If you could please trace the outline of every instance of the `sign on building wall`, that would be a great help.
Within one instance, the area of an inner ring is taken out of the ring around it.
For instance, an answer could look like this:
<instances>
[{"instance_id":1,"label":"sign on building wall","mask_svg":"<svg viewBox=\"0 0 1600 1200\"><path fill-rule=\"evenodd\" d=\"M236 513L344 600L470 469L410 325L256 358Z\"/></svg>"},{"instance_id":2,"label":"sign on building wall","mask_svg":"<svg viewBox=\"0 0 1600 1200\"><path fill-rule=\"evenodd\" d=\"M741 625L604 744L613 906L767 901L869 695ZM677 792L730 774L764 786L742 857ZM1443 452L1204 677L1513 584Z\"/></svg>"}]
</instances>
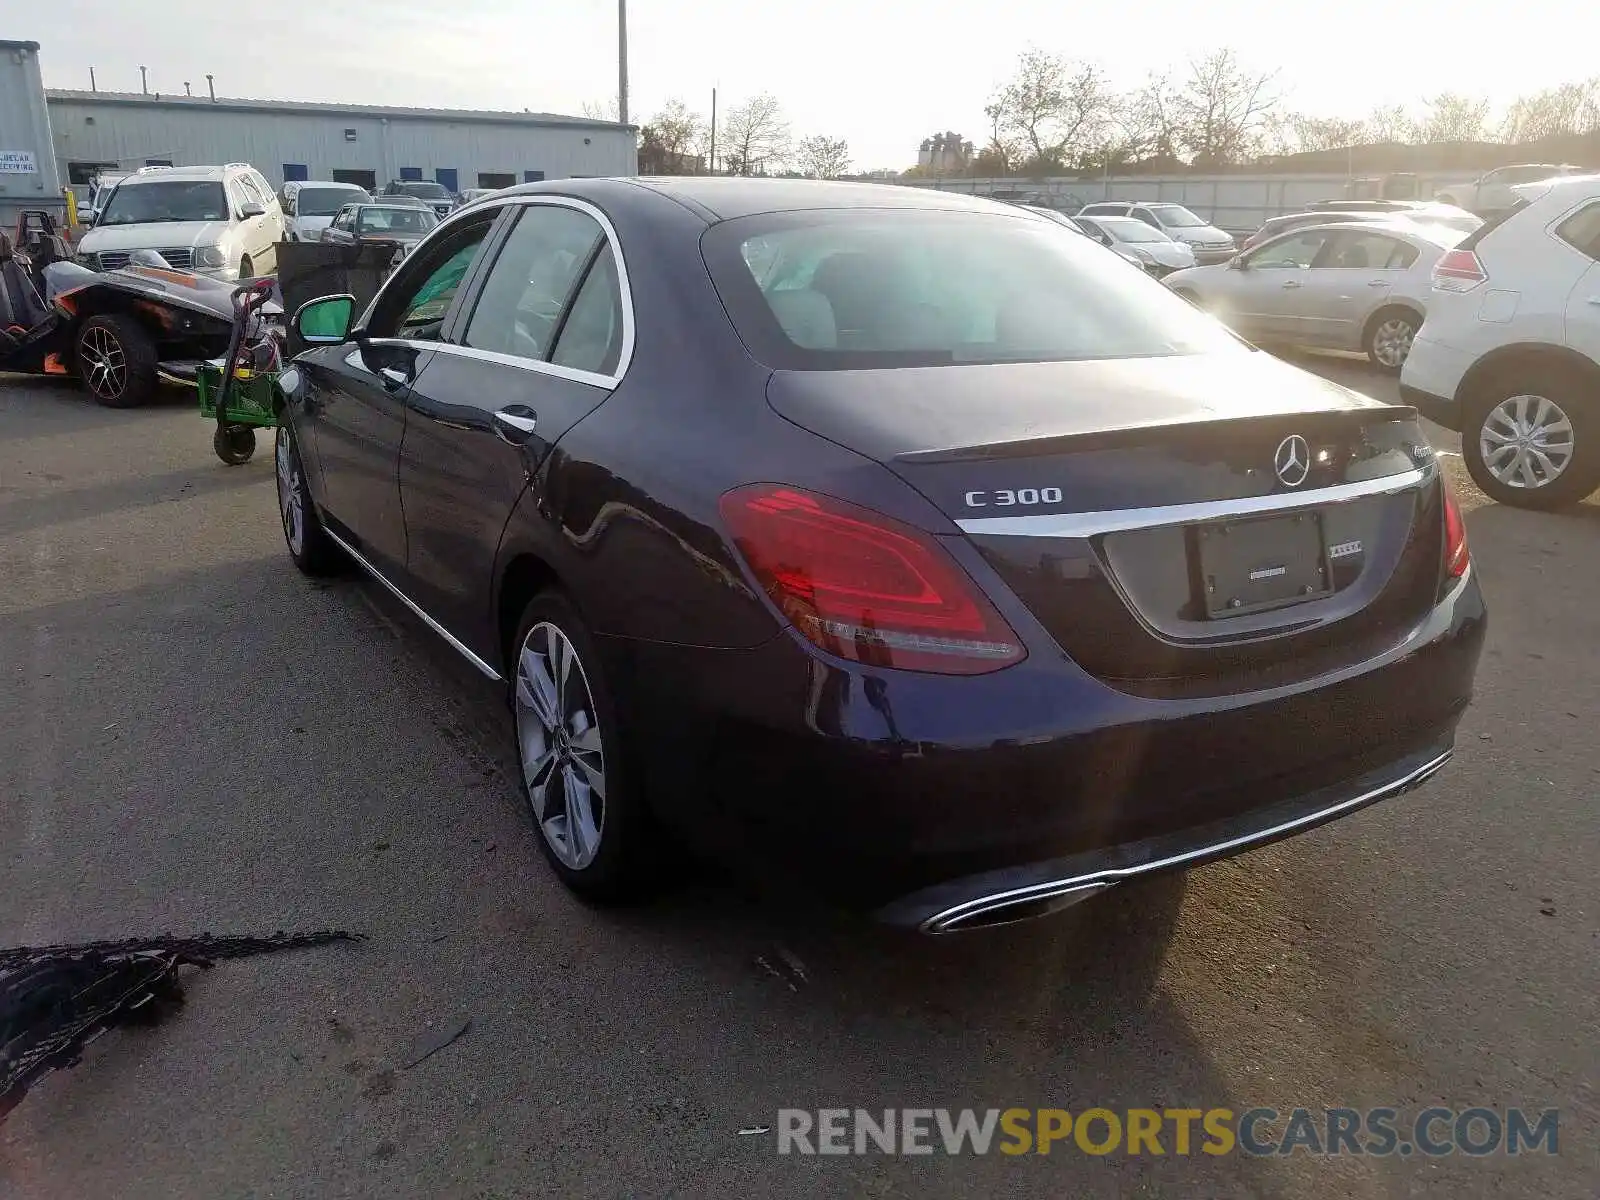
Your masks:
<instances>
[{"instance_id":1,"label":"sign on building wall","mask_svg":"<svg viewBox=\"0 0 1600 1200\"><path fill-rule=\"evenodd\" d=\"M29 174L36 173L37 168L33 151L12 151L0 150L0 174Z\"/></svg>"}]
</instances>

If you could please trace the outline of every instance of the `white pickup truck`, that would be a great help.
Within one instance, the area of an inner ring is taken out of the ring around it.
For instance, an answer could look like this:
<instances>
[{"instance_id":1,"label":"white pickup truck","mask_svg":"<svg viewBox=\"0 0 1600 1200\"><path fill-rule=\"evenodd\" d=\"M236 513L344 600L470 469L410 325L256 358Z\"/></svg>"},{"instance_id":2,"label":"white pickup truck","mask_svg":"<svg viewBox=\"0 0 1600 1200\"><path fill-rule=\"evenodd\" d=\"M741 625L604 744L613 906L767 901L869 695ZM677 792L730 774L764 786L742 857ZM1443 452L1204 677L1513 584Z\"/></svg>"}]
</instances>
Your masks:
<instances>
[{"instance_id":1,"label":"white pickup truck","mask_svg":"<svg viewBox=\"0 0 1600 1200\"><path fill-rule=\"evenodd\" d=\"M1512 189L1517 185L1536 182L1555 177L1590 174L1590 169L1567 164L1516 164L1494 169L1467 183L1448 185L1438 190L1435 196L1436 201L1465 209L1486 220L1500 215L1509 210L1518 200Z\"/></svg>"}]
</instances>

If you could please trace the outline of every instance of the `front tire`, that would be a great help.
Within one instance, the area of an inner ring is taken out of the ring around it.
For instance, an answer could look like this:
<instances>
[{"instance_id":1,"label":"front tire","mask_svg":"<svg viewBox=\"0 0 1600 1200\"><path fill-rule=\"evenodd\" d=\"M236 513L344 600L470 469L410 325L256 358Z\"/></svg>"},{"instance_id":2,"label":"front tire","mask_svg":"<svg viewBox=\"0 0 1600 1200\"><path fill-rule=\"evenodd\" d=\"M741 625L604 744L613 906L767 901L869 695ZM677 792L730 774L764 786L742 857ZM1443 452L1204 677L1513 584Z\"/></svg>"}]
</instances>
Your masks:
<instances>
[{"instance_id":1,"label":"front tire","mask_svg":"<svg viewBox=\"0 0 1600 1200\"><path fill-rule=\"evenodd\" d=\"M75 344L77 369L85 387L98 404L112 408L142 407L156 392L158 359L155 344L140 324L131 317L120 314L106 314L87 318L80 327Z\"/></svg>"},{"instance_id":2,"label":"front tire","mask_svg":"<svg viewBox=\"0 0 1600 1200\"><path fill-rule=\"evenodd\" d=\"M566 886L589 901L614 902L633 898L650 879L646 815L624 758L616 708L591 635L568 599L549 590L531 600L518 626L511 665L513 722L525 796L545 858Z\"/></svg>"},{"instance_id":3,"label":"front tire","mask_svg":"<svg viewBox=\"0 0 1600 1200\"><path fill-rule=\"evenodd\" d=\"M254 429L247 426L230 426L216 430L213 437L213 448L219 459L228 465L243 465L252 458L256 448L256 438Z\"/></svg>"},{"instance_id":4,"label":"front tire","mask_svg":"<svg viewBox=\"0 0 1600 1200\"><path fill-rule=\"evenodd\" d=\"M1528 365L1492 378L1468 404L1462 444L1464 462L1476 486L1500 504L1547 511L1576 504L1600 486L1600 408L1596 408L1594 380L1558 364Z\"/></svg>"},{"instance_id":5,"label":"front tire","mask_svg":"<svg viewBox=\"0 0 1600 1200\"><path fill-rule=\"evenodd\" d=\"M278 426L275 444L275 463L280 515L290 556L302 572L315 578L338 574L348 561L339 546L329 537L313 504L305 478L305 471L291 426L285 423Z\"/></svg>"},{"instance_id":6,"label":"front tire","mask_svg":"<svg viewBox=\"0 0 1600 1200\"><path fill-rule=\"evenodd\" d=\"M1421 323L1418 317L1408 310L1395 308L1381 311L1373 317L1369 324L1365 340L1365 350L1372 364L1385 373L1400 374Z\"/></svg>"}]
</instances>

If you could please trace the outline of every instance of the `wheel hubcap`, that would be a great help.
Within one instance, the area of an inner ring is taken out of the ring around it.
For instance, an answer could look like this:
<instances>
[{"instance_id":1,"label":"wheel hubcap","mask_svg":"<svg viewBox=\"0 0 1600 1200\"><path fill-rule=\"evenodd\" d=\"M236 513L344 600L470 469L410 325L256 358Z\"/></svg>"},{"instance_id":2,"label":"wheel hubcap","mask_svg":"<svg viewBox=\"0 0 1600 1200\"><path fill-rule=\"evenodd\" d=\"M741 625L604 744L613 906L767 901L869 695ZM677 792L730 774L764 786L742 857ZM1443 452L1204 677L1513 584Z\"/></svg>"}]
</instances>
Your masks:
<instances>
[{"instance_id":1,"label":"wheel hubcap","mask_svg":"<svg viewBox=\"0 0 1600 1200\"><path fill-rule=\"evenodd\" d=\"M302 552L304 535L304 505L299 468L285 430L280 429L276 444L276 471L281 517L287 541L292 552L298 555Z\"/></svg>"},{"instance_id":2,"label":"wheel hubcap","mask_svg":"<svg viewBox=\"0 0 1600 1200\"><path fill-rule=\"evenodd\" d=\"M1383 322L1374 333L1374 352L1379 362L1388 367L1398 367L1403 365L1411 347L1415 332L1409 322L1397 318Z\"/></svg>"},{"instance_id":3,"label":"wheel hubcap","mask_svg":"<svg viewBox=\"0 0 1600 1200\"><path fill-rule=\"evenodd\" d=\"M604 826L606 784L601 736L592 695L582 664L570 640L553 624L540 622L531 629L519 652L515 692L517 733L526 789L535 820L552 851L565 866L579 870L592 863L599 849Z\"/></svg>"},{"instance_id":4,"label":"wheel hubcap","mask_svg":"<svg viewBox=\"0 0 1600 1200\"><path fill-rule=\"evenodd\" d=\"M91 391L99 398L114 399L120 396L125 386L127 374L126 356L118 340L105 327L95 326L85 331L79 345L80 370Z\"/></svg>"},{"instance_id":5,"label":"wheel hubcap","mask_svg":"<svg viewBox=\"0 0 1600 1200\"><path fill-rule=\"evenodd\" d=\"M1495 407L1484 421L1479 436L1479 451L1485 466L1494 478L1506 486L1521 489L1537 489L1548 485L1561 475L1569 465L1575 449L1574 434L1570 419L1558 404L1544 396L1523 394L1510 397Z\"/></svg>"}]
</instances>

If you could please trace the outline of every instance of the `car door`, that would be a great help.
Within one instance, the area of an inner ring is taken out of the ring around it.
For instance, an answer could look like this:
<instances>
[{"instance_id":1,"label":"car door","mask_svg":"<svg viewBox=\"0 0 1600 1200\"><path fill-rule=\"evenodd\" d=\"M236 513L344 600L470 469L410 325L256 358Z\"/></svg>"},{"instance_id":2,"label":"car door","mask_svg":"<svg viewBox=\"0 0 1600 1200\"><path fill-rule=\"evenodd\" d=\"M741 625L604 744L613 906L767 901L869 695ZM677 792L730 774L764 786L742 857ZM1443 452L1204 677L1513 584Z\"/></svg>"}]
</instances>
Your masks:
<instances>
[{"instance_id":1,"label":"car door","mask_svg":"<svg viewBox=\"0 0 1600 1200\"><path fill-rule=\"evenodd\" d=\"M1400 238L1359 228L1345 228L1334 232L1303 278L1302 287L1285 293L1283 314L1292 324L1291 335L1302 344L1342 349L1360 349L1366 319L1391 295L1399 278L1418 256L1419 250Z\"/></svg>"},{"instance_id":2,"label":"car door","mask_svg":"<svg viewBox=\"0 0 1600 1200\"><path fill-rule=\"evenodd\" d=\"M1236 324L1241 333L1269 339L1294 340L1301 334L1298 311L1294 303L1295 294L1306 287L1314 263L1330 237L1330 231L1323 229L1294 230L1269 241L1240 257L1241 269L1224 269L1227 302L1237 319Z\"/></svg>"},{"instance_id":3,"label":"car door","mask_svg":"<svg viewBox=\"0 0 1600 1200\"><path fill-rule=\"evenodd\" d=\"M333 527L389 579L394 580L405 570L406 530L401 508L398 467L410 389L432 357L465 278L489 230L486 221L461 227L423 247L394 274L373 302L362 327L341 345L318 348L296 358L310 374L303 422L313 441L322 483L322 504Z\"/></svg>"},{"instance_id":4,"label":"car door","mask_svg":"<svg viewBox=\"0 0 1600 1200\"><path fill-rule=\"evenodd\" d=\"M354 241L354 225L358 209L354 206L347 206L340 210L328 227L322 232L321 240L338 244L348 244Z\"/></svg>"},{"instance_id":5,"label":"car door","mask_svg":"<svg viewBox=\"0 0 1600 1200\"><path fill-rule=\"evenodd\" d=\"M240 208L241 241L245 252L250 256L254 273L258 276L271 273L276 267L276 239L273 234L270 197L263 194L249 175L239 175L236 180L243 202ZM256 210L254 215L242 215L250 209Z\"/></svg>"},{"instance_id":6,"label":"car door","mask_svg":"<svg viewBox=\"0 0 1600 1200\"><path fill-rule=\"evenodd\" d=\"M513 509L537 480L541 463L564 434L606 400L626 369L633 323L615 235L597 208L575 200L542 196L536 201L504 205L491 256L447 341L421 375L413 391L400 465L401 492L408 535L408 582L417 600L480 655L493 652L494 622L487 603L500 539Z\"/></svg>"}]
</instances>

